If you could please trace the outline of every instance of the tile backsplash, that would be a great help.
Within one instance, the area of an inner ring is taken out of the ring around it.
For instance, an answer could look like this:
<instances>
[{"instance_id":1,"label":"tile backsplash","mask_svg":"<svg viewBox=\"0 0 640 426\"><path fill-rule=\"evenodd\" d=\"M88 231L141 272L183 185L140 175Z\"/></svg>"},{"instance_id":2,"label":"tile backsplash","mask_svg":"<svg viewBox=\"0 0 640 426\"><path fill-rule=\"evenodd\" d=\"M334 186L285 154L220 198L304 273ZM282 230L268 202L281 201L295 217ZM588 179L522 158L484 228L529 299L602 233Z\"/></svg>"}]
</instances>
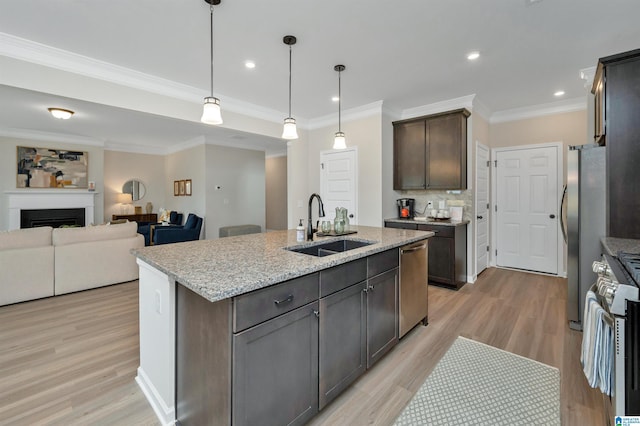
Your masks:
<instances>
[{"instance_id":1,"label":"tile backsplash","mask_svg":"<svg viewBox=\"0 0 640 426\"><path fill-rule=\"evenodd\" d=\"M428 191L422 190L418 191L403 191L402 193L398 193L398 198L414 198L416 201L415 210L417 215L425 215L428 200L434 202L434 208L438 209L438 201L444 200L447 201L447 207L456 206L463 206L463 219L471 221L472 215L473 191L469 190L462 190L460 194L451 194L444 190L439 191L435 190Z\"/></svg>"}]
</instances>

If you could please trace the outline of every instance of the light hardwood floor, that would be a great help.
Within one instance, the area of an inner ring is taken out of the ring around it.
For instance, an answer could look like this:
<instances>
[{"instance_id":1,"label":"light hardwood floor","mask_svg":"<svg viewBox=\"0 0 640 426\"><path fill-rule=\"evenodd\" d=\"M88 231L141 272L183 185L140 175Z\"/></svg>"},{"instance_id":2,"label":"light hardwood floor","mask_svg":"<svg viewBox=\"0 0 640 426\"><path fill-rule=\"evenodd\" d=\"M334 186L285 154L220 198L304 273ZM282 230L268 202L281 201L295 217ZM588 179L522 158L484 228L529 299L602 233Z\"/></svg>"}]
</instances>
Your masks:
<instances>
[{"instance_id":1,"label":"light hardwood floor","mask_svg":"<svg viewBox=\"0 0 640 426\"><path fill-rule=\"evenodd\" d=\"M134 380L138 363L138 304L137 282L125 284L0 308L0 425L56 424L73 425L156 425L157 420ZM457 292L435 287L429 289L429 326L415 328L371 370L311 421L311 425L391 424L458 335L473 339L560 368L562 378L561 399L563 425L605 425L601 393L588 387L579 364L581 334L567 328L565 318L566 280L514 271L490 269L483 273L475 284L467 285Z\"/></svg>"}]
</instances>

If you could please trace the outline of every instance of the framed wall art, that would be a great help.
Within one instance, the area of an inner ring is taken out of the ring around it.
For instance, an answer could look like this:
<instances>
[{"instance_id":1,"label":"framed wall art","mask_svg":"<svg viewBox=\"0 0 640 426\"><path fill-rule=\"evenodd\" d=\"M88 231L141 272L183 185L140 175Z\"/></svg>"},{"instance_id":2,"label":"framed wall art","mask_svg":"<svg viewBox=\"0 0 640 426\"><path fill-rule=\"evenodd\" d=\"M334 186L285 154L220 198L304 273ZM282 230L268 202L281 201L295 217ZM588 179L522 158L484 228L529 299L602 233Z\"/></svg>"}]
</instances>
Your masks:
<instances>
[{"instance_id":1,"label":"framed wall art","mask_svg":"<svg viewBox=\"0 0 640 426\"><path fill-rule=\"evenodd\" d=\"M179 183L179 194L180 196L184 196L185 194L185 180L180 180Z\"/></svg>"},{"instance_id":2,"label":"framed wall art","mask_svg":"<svg viewBox=\"0 0 640 426\"><path fill-rule=\"evenodd\" d=\"M174 181L174 196L178 196L179 194L179 181L175 180L177 181Z\"/></svg>"},{"instance_id":3,"label":"framed wall art","mask_svg":"<svg viewBox=\"0 0 640 426\"><path fill-rule=\"evenodd\" d=\"M16 188L88 188L88 152L17 146L17 167Z\"/></svg>"},{"instance_id":4,"label":"framed wall art","mask_svg":"<svg viewBox=\"0 0 640 426\"><path fill-rule=\"evenodd\" d=\"M192 181L191 179L187 179L186 181L185 179L185 195L187 196L191 196L192 194Z\"/></svg>"}]
</instances>

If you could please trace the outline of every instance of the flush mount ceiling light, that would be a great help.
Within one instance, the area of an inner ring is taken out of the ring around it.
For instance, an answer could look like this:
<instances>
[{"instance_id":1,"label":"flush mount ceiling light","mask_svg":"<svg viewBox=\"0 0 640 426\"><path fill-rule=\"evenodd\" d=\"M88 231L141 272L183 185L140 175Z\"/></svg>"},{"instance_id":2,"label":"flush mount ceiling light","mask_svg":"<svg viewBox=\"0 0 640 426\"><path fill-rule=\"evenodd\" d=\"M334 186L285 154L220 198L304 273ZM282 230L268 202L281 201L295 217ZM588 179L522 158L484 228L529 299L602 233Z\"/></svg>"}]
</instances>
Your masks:
<instances>
[{"instance_id":1,"label":"flush mount ceiling light","mask_svg":"<svg viewBox=\"0 0 640 426\"><path fill-rule=\"evenodd\" d=\"M564 95L565 93L564 91L560 90L558 92L557 90L554 94L555 97L560 97Z\"/></svg>"},{"instance_id":2,"label":"flush mount ceiling light","mask_svg":"<svg viewBox=\"0 0 640 426\"><path fill-rule=\"evenodd\" d=\"M249 69L254 69L256 66L255 62L248 60L246 61L245 62L245 67Z\"/></svg>"},{"instance_id":3,"label":"flush mount ceiling light","mask_svg":"<svg viewBox=\"0 0 640 426\"><path fill-rule=\"evenodd\" d=\"M291 109L291 100L292 62L292 47L297 41L296 36L288 35L283 38L283 43L289 46L289 112L288 117L284 119L284 124L282 136L283 139L290 140L298 139L296 124L296 120L292 118Z\"/></svg>"},{"instance_id":4,"label":"flush mount ceiling light","mask_svg":"<svg viewBox=\"0 0 640 426\"><path fill-rule=\"evenodd\" d=\"M339 97L337 96L333 96L331 100L334 102L338 102L339 101Z\"/></svg>"},{"instance_id":5,"label":"flush mount ceiling light","mask_svg":"<svg viewBox=\"0 0 640 426\"><path fill-rule=\"evenodd\" d=\"M338 111L339 125L338 130L335 134L333 149L346 149L346 141L345 134L341 130L341 72L347 68L343 65L335 65L334 70L338 72L338 80L339 84L338 97Z\"/></svg>"},{"instance_id":6,"label":"flush mount ceiling light","mask_svg":"<svg viewBox=\"0 0 640 426\"><path fill-rule=\"evenodd\" d=\"M470 52L467 56L467 59L472 61L477 59L480 57L480 53L476 51L472 51L474 52Z\"/></svg>"},{"instance_id":7,"label":"flush mount ceiling light","mask_svg":"<svg viewBox=\"0 0 640 426\"><path fill-rule=\"evenodd\" d=\"M201 119L203 123L214 125L218 125L224 123L221 116L220 103L219 99L213 96L213 68L214 64L213 57L213 6L220 4L221 0L203 0L210 5L210 37L211 41L210 48L210 53L211 65L210 70L211 96L204 98L203 113Z\"/></svg>"},{"instance_id":8,"label":"flush mount ceiling light","mask_svg":"<svg viewBox=\"0 0 640 426\"><path fill-rule=\"evenodd\" d=\"M48 110L52 115L54 117L58 119L61 119L66 120L70 118L74 113L75 112L70 110L59 108L48 108Z\"/></svg>"}]
</instances>

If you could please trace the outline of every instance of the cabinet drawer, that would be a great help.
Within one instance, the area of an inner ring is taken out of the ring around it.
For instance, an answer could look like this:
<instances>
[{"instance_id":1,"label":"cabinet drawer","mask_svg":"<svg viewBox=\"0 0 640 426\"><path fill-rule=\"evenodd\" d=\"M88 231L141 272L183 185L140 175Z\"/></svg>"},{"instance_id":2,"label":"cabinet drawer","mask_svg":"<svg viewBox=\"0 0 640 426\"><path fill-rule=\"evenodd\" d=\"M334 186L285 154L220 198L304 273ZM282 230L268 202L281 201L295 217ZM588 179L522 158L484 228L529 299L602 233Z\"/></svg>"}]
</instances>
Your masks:
<instances>
[{"instance_id":1,"label":"cabinet drawer","mask_svg":"<svg viewBox=\"0 0 640 426\"><path fill-rule=\"evenodd\" d=\"M368 262L368 269L367 276L372 277L388 270L398 267L399 263L399 249L395 248L384 252L373 255L367 258Z\"/></svg>"},{"instance_id":2,"label":"cabinet drawer","mask_svg":"<svg viewBox=\"0 0 640 426\"><path fill-rule=\"evenodd\" d=\"M418 230L429 231L435 232L437 237L444 237L453 238L455 231L455 227L453 226L433 225L423 224L418 225Z\"/></svg>"},{"instance_id":3,"label":"cabinet drawer","mask_svg":"<svg viewBox=\"0 0 640 426\"><path fill-rule=\"evenodd\" d=\"M367 276L367 259L360 259L355 261L354 261L325 270L320 272L320 297L323 297L362 281L366 280Z\"/></svg>"},{"instance_id":4,"label":"cabinet drawer","mask_svg":"<svg viewBox=\"0 0 640 426\"><path fill-rule=\"evenodd\" d=\"M233 331L238 332L272 318L285 313L318 299L319 295L318 287L319 273L315 273L288 281L243 295L234 298L233 309Z\"/></svg>"},{"instance_id":5,"label":"cabinet drawer","mask_svg":"<svg viewBox=\"0 0 640 426\"><path fill-rule=\"evenodd\" d=\"M388 222L385 222L385 227L390 228L410 229L414 230L418 229L418 225L414 223L408 223L390 222L386 221Z\"/></svg>"}]
</instances>

